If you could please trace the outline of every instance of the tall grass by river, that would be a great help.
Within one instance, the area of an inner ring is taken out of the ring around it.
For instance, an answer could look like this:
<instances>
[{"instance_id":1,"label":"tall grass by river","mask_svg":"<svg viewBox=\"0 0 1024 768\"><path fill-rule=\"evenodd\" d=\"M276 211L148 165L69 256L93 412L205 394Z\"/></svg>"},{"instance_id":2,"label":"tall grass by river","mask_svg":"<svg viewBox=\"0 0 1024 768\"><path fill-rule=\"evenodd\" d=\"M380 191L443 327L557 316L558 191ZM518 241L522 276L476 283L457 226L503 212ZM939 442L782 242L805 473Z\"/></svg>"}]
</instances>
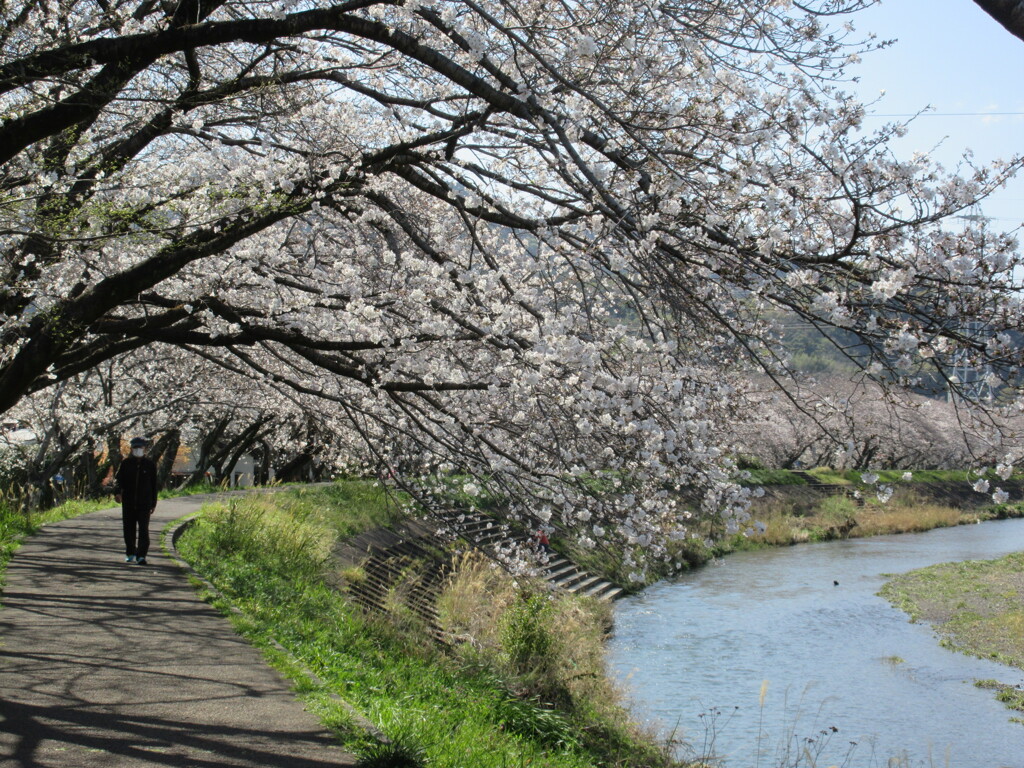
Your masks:
<instances>
[{"instance_id":1,"label":"tall grass by river","mask_svg":"<svg viewBox=\"0 0 1024 768\"><path fill-rule=\"evenodd\" d=\"M428 765L439 768L586 767L652 768L673 765L666 752L635 729L605 678L601 629L606 619L593 604L565 597L554 598L487 565L467 560L443 604L453 643L449 650L431 643L412 625L367 617L324 581L332 545L343 530L347 536L377 521L364 505L358 522L347 514L346 490L288 492L207 506L199 523L181 538L180 552L226 596L210 598L218 605L242 611L230 615L240 631L267 652L268 658L292 676L309 705L367 765ZM385 746L372 738L331 694L337 694L371 721L391 742ZM373 484L347 484L343 487L364 498L374 492ZM290 658L311 670L322 683L311 682ZM288 650L288 657L274 649L274 640Z\"/></svg>"},{"instance_id":2,"label":"tall grass by river","mask_svg":"<svg viewBox=\"0 0 1024 768\"><path fill-rule=\"evenodd\" d=\"M1021 504L1008 504L974 508L961 508L922 500L911 486L899 490L885 503L869 497L858 500L844 495L821 498L812 509L795 514L784 500L762 504L752 510L751 518L736 535L722 539L717 544L719 553L756 546L780 546L841 538L859 538L880 535L917 532L1008 517L1020 517L1024 511Z\"/></svg>"}]
</instances>

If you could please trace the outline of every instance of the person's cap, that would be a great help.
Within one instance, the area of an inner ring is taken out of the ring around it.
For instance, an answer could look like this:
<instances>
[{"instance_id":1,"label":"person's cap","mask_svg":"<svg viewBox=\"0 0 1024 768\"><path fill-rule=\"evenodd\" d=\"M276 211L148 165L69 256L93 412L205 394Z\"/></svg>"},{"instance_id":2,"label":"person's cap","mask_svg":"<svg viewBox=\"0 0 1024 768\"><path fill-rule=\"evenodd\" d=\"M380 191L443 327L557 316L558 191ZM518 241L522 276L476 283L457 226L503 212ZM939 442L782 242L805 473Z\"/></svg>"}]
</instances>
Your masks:
<instances>
[{"instance_id":1,"label":"person's cap","mask_svg":"<svg viewBox=\"0 0 1024 768\"><path fill-rule=\"evenodd\" d=\"M133 437L130 442L130 446L133 448L142 447L146 447L149 443L148 439L144 437Z\"/></svg>"}]
</instances>

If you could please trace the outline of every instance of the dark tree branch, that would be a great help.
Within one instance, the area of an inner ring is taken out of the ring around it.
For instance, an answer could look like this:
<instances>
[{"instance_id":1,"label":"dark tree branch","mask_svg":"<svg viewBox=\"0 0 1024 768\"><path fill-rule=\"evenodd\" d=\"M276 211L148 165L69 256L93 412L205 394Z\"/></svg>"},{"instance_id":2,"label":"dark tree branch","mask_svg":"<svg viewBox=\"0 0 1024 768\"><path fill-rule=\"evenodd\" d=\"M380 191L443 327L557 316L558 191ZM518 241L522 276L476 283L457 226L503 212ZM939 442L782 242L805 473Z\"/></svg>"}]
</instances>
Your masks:
<instances>
[{"instance_id":1,"label":"dark tree branch","mask_svg":"<svg viewBox=\"0 0 1024 768\"><path fill-rule=\"evenodd\" d=\"M974 0L976 4L996 20L1009 32L1024 41L1024 0Z\"/></svg>"}]
</instances>

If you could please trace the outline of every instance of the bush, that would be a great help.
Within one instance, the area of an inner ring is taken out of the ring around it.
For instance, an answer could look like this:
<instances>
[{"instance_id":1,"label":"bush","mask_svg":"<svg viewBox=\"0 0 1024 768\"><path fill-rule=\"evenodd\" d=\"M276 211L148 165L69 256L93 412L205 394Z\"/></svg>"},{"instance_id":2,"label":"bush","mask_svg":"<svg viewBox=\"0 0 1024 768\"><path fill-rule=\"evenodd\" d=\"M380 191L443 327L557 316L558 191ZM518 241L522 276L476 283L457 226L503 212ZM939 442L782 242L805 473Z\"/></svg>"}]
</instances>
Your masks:
<instances>
[{"instance_id":1,"label":"bush","mask_svg":"<svg viewBox=\"0 0 1024 768\"><path fill-rule=\"evenodd\" d=\"M309 510L299 516L280 510L273 499L265 496L251 496L246 498L208 506L198 524L204 528L203 547L216 557L236 557L268 573L309 577L319 573L335 540L333 531Z\"/></svg>"},{"instance_id":2,"label":"bush","mask_svg":"<svg viewBox=\"0 0 1024 768\"><path fill-rule=\"evenodd\" d=\"M529 674L545 662L552 650L554 639L549 631L552 609L548 596L537 593L523 593L513 606L505 612L502 618L502 628L501 635L505 651L514 669L521 674Z\"/></svg>"},{"instance_id":3,"label":"bush","mask_svg":"<svg viewBox=\"0 0 1024 768\"><path fill-rule=\"evenodd\" d=\"M858 508L855 502L846 495L834 495L823 499L818 506L817 514L826 524L840 525L845 524L856 516Z\"/></svg>"},{"instance_id":4,"label":"bush","mask_svg":"<svg viewBox=\"0 0 1024 768\"><path fill-rule=\"evenodd\" d=\"M562 593L549 593L540 585L534 585L512 577L478 556L469 555L459 563L438 604L442 624L455 640L457 652L466 663L491 670L524 698L542 702L627 728L628 717L618 704L620 694L606 674L604 636L611 622L609 604Z\"/></svg>"}]
</instances>

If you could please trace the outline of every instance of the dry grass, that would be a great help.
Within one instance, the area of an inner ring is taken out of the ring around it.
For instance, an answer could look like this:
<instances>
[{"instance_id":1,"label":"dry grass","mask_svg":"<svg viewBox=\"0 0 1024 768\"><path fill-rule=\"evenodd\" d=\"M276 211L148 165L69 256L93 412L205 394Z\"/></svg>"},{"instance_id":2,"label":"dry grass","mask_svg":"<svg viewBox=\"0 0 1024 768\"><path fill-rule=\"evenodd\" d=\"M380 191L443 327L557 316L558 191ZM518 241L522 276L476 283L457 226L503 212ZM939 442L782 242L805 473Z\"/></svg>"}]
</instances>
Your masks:
<instances>
[{"instance_id":1,"label":"dry grass","mask_svg":"<svg viewBox=\"0 0 1024 768\"><path fill-rule=\"evenodd\" d=\"M675 768L681 764L672 758L670 745L633 719L623 704L624 695L607 673L605 638L613 623L610 604L547 589L547 585L529 579L515 578L484 557L473 552L463 555L437 602L441 624L451 639L453 651L467 668L486 670L523 701L538 708L530 717L542 731L555 726L563 714L579 729L581 745L604 752L605 758L600 764L620 768ZM522 705L511 699L503 707L521 712Z\"/></svg>"},{"instance_id":2,"label":"dry grass","mask_svg":"<svg viewBox=\"0 0 1024 768\"><path fill-rule=\"evenodd\" d=\"M775 546L848 537L852 538L909 532L917 532L967 523L974 523L981 519L978 513L923 501L910 492L901 490L886 505L869 498L860 503L843 495L823 499L803 514L796 514L783 502L768 503L759 508L755 515L756 522L764 526L763 532L759 532L752 524L744 534L752 542Z\"/></svg>"},{"instance_id":3,"label":"dry grass","mask_svg":"<svg viewBox=\"0 0 1024 768\"><path fill-rule=\"evenodd\" d=\"M857 525L851 532L851 536L862 537L884 534L927 531L935 528L954 526L968 521L973 522L977 515L966 515L957 509L931 504L912 507L882 507L866 508L856 515Z\"/></svg>"},{"instance_id":4,"label":"dry grass","mask_svg":"<svg viewBox=\"0 0 1024 768\"><path fill-rule=\"evenodd\" d=\"M470 552L463 555L455 565L453 574L438 600L438 607L443 628L461 640L465 640L480 648L493 646L496 642L492 635L500 617L514 598L515 593L514 582L492 562L477 554Z\"/></svg>"},{"instance_id":5,"label":"dry grass","mask_svg":"<svg viewBox=\"0 0 1024 768\"><path fill-rule=\"evenodd\" d=\"M811 518L790 515L782 513L774 513L760 518L767 526L763 534L749 534L752 540L775 546L779 546L805 542L812 539L814 528L814 524Z\"/></svg>"},{"instance_id":6,"label":"dry grass","mask_svg":"<svg viewBox=\"0 0 1024 768\"><path fill-rule=\"evenodd\" d=\"M463 558L438 602L442 625L455 642L456 651L464 662L492 670L521 696L546 703L604 724L609 732L640 734L639 727L631 721L621 704L622 694L606 673L604 636L611 625L611 607L606 603L547 590L544 586L511 576L483 557L470 553ZM670 764L656 749L644 757L646 766ZM644 735L648 744L654 741L649 734ZM634 765L631 758L622 765Z\"/></svg>"}]
</instances>

